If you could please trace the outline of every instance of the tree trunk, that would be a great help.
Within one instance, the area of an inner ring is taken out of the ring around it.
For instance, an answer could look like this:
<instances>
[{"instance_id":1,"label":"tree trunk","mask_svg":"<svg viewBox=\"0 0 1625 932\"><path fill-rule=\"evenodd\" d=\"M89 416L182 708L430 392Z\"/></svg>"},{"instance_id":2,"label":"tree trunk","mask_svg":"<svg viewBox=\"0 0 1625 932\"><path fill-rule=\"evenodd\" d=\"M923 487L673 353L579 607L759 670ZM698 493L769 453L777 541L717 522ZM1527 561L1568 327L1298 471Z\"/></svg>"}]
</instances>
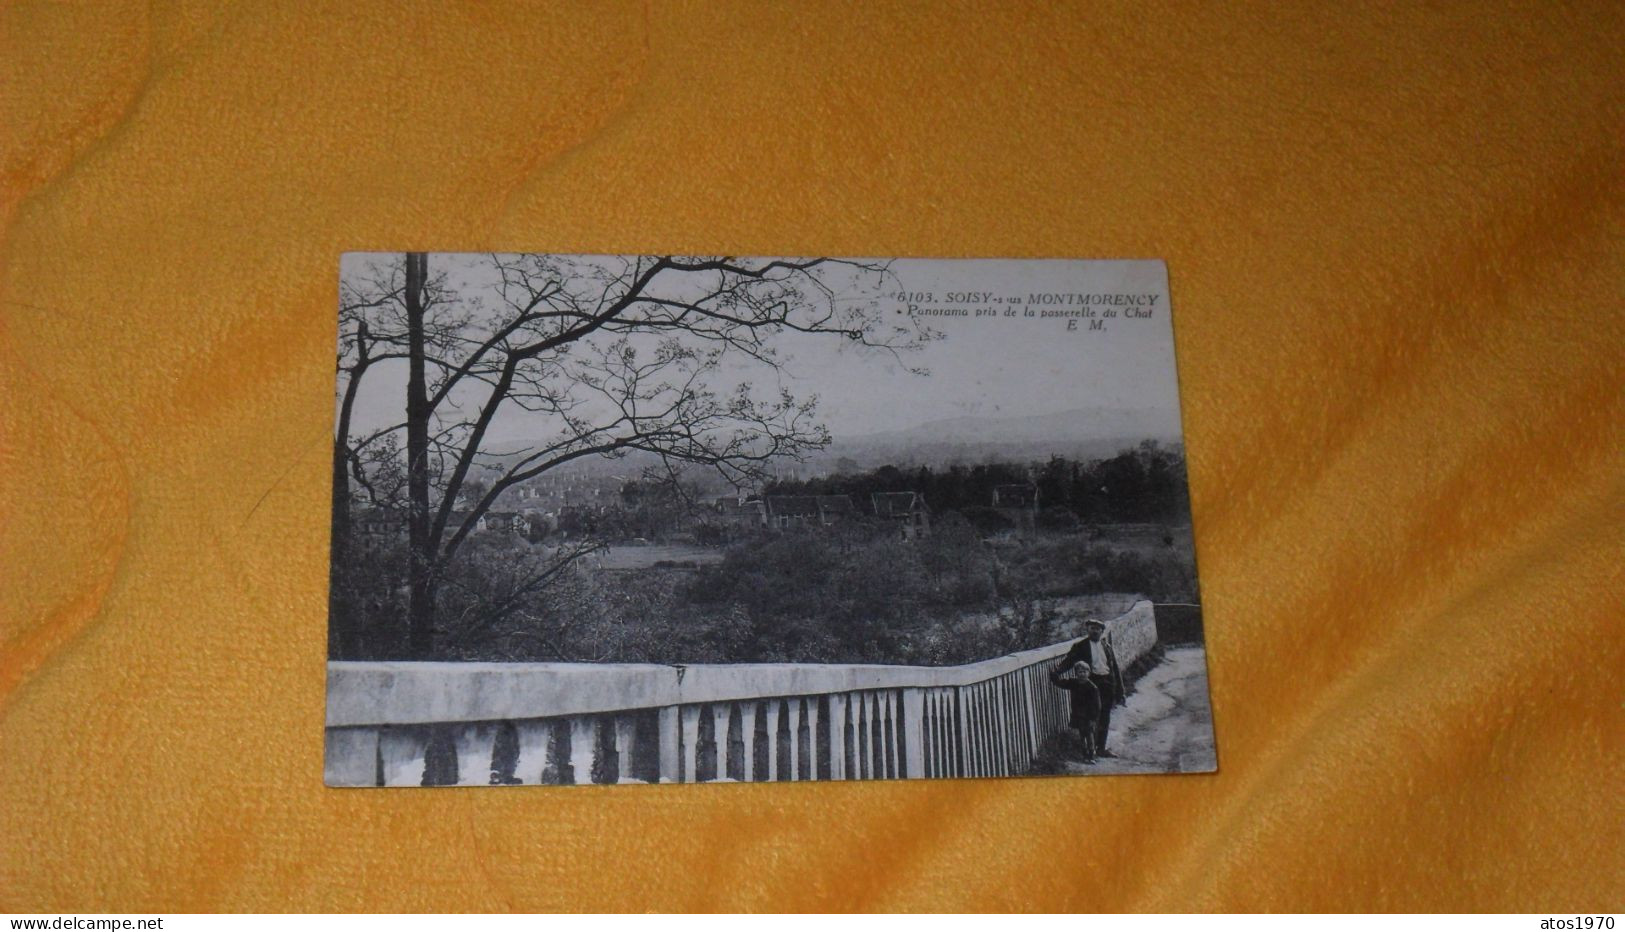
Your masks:
<instances>
[{"instance_id":1,"label":"tree trunk","mask_svg":"<svg viewBox=\"0 0 1625 932\"><path fill-rule=\"evenodd\" d=\"M408 322L408 375L406 407L410 552L408 618L409 647L412 656L422 660L432 656L434 645L435 586L433 582L434 562L430 538L431 529L428 464L429 411L425 374L425 348L423 295L427 274L427 258L425 253L407 253L405 267L405 300Z\"/></svg>"},{"instance_id":2,"label":"tree trunk","mask_svg":"<svg viewBox=\"0 0 1625 932\"><path fill-rule=\"evenodd\" d=\"M330 554L329 659L354 659L358 652L357 637L357 624L343 576L343 567L351 539L351 518L349 510L349 487L346 454L345 434L341 432L335 440L333 466L332 530Z\"/></svg>"},{"instance_id":3,"label":"tree trunk","mask_svg":"<svg viewBox=\"0 0 1625 932\"><path fill-rule=\"evenodd\" d=\"M350 508L349 449L348 445L353 408L361 380L368 366L368 331L365 321L359 321L357 332L357 362L350 372L340 408L333 449L332 530L330 546L330 588L329 659L358 659L360 652L360 624L350 597L351 590L343 575L352 537L352 519Z\"/></svg>"},{"instance_id":4,"label":"tree trunk","mask_svg":"<svg viewBox=\"0 0 1625 932\"><path fill-rule=\"evenodd\" d=\"M350 587L344 583L343 569L352 540L352 518L350 510L349 435L353 409L360 381L367 368L366 326L363 321L358 330L358 362L352 370L341 405L333 448L332 531L330 547L330 590L329 659L358 659L360 648L359 622L350 598Z\"/></svg>"}]
</instances>

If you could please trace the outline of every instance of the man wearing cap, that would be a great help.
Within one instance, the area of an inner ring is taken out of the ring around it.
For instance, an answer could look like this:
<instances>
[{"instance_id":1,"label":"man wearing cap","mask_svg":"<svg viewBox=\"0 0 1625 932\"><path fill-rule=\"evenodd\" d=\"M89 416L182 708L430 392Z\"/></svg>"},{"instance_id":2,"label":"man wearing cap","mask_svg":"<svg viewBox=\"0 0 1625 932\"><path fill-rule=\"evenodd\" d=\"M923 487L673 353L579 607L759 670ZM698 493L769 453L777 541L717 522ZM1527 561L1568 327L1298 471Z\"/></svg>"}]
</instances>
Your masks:
<instances>
[{"instance_id":1,"label":"man wearing cap","mask_svg":"<svg viewBox=\"0 0 1625 932\"><path fill-rule=\"evenodd\" d=\"M1110 757L1116 756L1106 748L1112 707L1126 703L1126 689L1118 662L1110 642L1103 638L1107 626L1100 619L1090 617L1085 621L1086 637L1075 644L1051 675L1051 681L1060 685L1065 673L1081 662L1088 671L1088 677L1098 690L1099 710L1095 723L1095 751L1099 756Z\"/></svg>"}]
</instances>

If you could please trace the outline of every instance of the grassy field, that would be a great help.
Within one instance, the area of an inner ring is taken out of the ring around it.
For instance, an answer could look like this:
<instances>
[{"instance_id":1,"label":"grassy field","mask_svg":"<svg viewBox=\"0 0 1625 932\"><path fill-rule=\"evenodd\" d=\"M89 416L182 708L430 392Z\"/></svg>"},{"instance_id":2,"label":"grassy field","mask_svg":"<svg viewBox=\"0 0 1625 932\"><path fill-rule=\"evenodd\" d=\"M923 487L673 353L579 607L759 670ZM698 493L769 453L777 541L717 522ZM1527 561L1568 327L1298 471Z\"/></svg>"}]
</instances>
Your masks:
<instances>
[{"instance_id":1,"label":"grassy field","mask_svg":"<svg viewBox=\"0 0 1625 932\"><path fill-rule=\"evenodd\" d=\"M724 556L724 551L718 548L684 544L652 544L616 544L590 557L597 567L608 570L632 570L653 568L660 564L712 564L720 562Z\"/></svg>"},{"instance_id":2,"label":"grassy field","mask_svg":"<svg viewBox=\"0 0 1625 932\"><path fill-rule=\"evenodd\" d=\"M1143 556L1152 556L1170 547L1185 559L1193 561L1194 543L1191 525L1147 524L1107 524L1092 526L1084 533L1091 542L1120 551L1131 551Z\"/></svg>"}]
</instances>

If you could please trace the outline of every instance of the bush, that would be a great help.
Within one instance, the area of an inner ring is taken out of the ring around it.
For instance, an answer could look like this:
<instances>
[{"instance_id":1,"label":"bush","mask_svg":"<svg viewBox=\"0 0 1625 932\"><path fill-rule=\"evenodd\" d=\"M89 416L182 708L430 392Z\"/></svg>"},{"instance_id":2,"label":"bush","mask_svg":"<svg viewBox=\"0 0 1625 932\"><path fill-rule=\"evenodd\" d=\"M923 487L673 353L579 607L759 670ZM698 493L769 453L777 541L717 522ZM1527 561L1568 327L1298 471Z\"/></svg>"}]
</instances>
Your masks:
<instances>
[{"instance_id":1,"label":"bush","mask_svg":"<svg viewBox=\"0 0 1625 932\"><path fill-rule=\"evenodd\" d=\"M985 536L1016 528L1015 523L1001 511L988 506L975 506L963 509L960 513L978 532Z\"/></svg>"},{"instance_id":2,"label":"bush","mask_svg":"<svg viewBox=\"0 0 1625 932\"><path fill-rule=\"evenodd\" d=\"M1037 527L1044 530L1064 532L1076 531L1080 526L1080 522L1076 514L1070 509L1064 506L1044 507L1038 514L1035 521Z\"/></svg>"}]
</instances>

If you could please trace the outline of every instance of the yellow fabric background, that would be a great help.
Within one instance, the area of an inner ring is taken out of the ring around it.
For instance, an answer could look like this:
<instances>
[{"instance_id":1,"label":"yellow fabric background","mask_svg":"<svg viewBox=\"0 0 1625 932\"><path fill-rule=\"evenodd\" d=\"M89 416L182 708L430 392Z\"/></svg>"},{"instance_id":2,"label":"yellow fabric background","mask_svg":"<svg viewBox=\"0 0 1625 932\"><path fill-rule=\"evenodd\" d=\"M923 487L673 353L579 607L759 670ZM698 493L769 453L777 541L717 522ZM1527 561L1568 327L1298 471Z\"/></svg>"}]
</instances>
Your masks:
<instances>
[{"instance_id":1,"label":"yellow fabric background","mask_svg":"<svg viewBox=\"0 0 1625 932\"><path fill-rule=\"evenodd\" d=\"M1625 6L1615 4L1191 4L1157 1L1079 5L594 5L337 3L9 4L0 15L4 196L0 339L0 910L1082 909L1625 910L1625 245ZM358 248L955 256L1165 257L1170 265L1221 768L1214 776L573 790L336 791L321 786L328 479L337 255Z\"/></svg>"}]
</instances>

